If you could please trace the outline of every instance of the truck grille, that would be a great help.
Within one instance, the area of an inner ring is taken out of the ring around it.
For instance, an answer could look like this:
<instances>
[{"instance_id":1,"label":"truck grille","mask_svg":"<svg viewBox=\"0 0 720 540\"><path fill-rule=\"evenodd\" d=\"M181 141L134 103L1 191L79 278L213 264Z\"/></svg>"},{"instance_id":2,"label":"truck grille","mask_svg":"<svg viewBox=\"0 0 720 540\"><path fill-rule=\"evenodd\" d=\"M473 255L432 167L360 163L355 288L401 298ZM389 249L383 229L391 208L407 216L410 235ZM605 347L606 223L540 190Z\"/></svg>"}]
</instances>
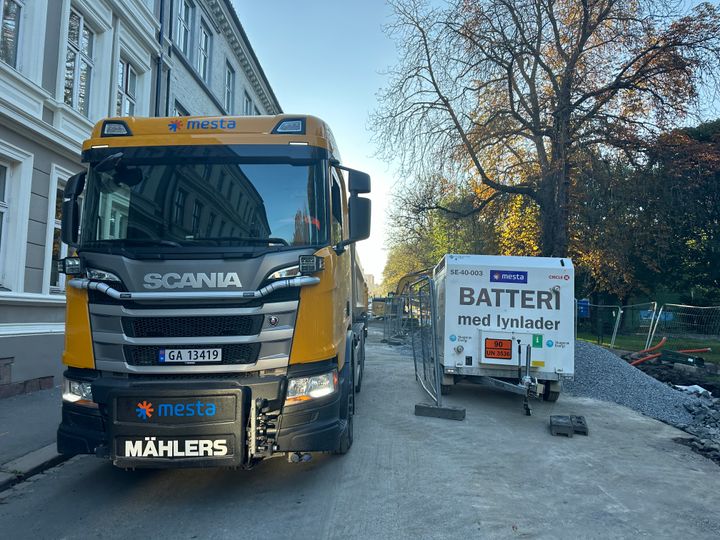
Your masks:
<instances>
[{"instance_id":1,"label":"truck grille","mask_svg":"<svg viewBox=\"0 0 720 540\"><path fill-rule=\"evenodd\" d=\"M260 349L260 343L243 343L238 344L208 345L210 344L176 346L175 348L199 349L212 348L222 348L222 360L221 364L252 364L257 362ZM159 350L168 347L160 346L152 346L124 345L124 352L126 361L129 365L140 366L172 365L174 364L159 364Z\"/></svg>"},{"instance_id":2,"label":"truck grille","mask_svg":"<svg viewBox=\"0 0 720 540\"><path fill-rule=\"evenodd\" d=\"M164 317L160 318L142 317L136 318L122 317L123 332L129 337L143 338L164 337L201 337L224 336L240 336L255 335L259 333L263 324L264 315L246 315L242 316L203 316L181 317Z\"/></svg>"}]
</instances>

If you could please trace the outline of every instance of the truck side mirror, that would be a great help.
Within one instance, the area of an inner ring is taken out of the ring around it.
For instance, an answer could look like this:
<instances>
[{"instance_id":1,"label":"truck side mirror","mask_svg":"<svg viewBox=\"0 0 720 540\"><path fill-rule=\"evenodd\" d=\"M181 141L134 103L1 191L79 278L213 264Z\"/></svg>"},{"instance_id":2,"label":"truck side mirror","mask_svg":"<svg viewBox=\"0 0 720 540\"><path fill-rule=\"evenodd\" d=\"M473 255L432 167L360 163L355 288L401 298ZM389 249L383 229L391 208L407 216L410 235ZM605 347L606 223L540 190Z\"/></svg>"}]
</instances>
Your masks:
<instances>
[{"instance_id":1,"label":"truck side mirror","mask_svg":"<svg viewBox=\"0 0 720 540\"><path fill-rule=\"evenodd\" d=\"M361 172L353 169L345 169L349 172L348 185L348 189L352 194L364 193L370 193L371 189L371 183L370 176L366 173Z\"/></svg>"},{"instance_id":2,"label":"truck side mirror","mask_svg":"<svg viewBox=\"0 0 720 540\"><path fill-rule=\"evenodd\" d=\"M349 217L350 235L349 242L355 242L366 239L370 236L371 222L371 203L370 199L360 197L356 194L352 194L349 200Z\"/></svg>"},{"instance_id":3,"label":"truck side mirror","mask_svg":"<svg viewBox=\"0 0 720 540\"><path fill-rule=\"evenodd\" d=\"M69 178L66 184L63 196L61 226L61 238L63 242L72 247L77 247L79 232L79 208L78 199L84 188L86 175L84 171Z\"/></svg>"}]
</instances>

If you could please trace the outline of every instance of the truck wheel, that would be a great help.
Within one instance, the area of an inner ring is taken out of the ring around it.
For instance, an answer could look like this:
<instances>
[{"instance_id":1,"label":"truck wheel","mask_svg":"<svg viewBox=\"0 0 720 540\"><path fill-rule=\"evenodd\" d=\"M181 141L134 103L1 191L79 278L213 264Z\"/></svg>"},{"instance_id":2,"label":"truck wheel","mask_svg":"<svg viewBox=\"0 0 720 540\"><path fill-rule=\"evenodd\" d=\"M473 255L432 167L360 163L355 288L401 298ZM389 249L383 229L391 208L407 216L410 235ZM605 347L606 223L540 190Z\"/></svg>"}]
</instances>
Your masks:
<instances>
[{"instance_id":1,"label":"truck wheel","mask_svg":"<svg viewBox=\"0 0 720 540\"><path fill-rule=\"evenodd\" d=\"M337 455L343 455L348 452L352 445L354 436L353 431L354 403L353 388L354 382L351 380L350 391L348 396L346 418L345 417L346 423L345 429L341 435L339 440L338 447L333 453Z\"/></svg>"},{"instance_id":2,"label":"truck wheel","mask_svg":"<svg viewBox=\"0 0 720 540\"><path fill-rule=\"evenodd\" d=\"M544 388L543 396L543 400L549 402L556 402L560 395L560 387L559 383L552 381L545 381Z\"/></svg>"},{"instance_id":3,"label":"truck wheel","mask_svg":"<svg viewBox=\"0 0 720 540\"><path fill-rule=\"evenodd\" d=\"M365 346L364 339L362 339L361 342L358 356L360 357L357 361L357 372L355 384L355 392L358 393L361 391L362 380L364 371L365 353Z\"/></svg>"}]
</instances>

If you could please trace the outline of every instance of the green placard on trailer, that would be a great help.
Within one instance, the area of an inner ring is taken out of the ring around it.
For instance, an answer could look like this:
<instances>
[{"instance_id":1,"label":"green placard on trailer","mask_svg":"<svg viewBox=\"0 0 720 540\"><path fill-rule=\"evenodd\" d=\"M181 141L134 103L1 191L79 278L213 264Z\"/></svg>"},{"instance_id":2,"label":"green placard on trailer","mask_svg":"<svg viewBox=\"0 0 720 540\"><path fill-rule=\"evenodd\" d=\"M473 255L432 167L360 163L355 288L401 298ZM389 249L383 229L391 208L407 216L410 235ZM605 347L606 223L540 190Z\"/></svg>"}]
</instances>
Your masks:
<instances>
[{"instance_id":1,"label":"green placard on trailer","mask_svg":"<svg viewBox=\"0 0 720 540\"><path fill-rule=\"evenodd\" d=\"M532 340L532 347L535 348L542 348L543 346L543 335L541 334L534 334Z\"/></svg>"}]
</instances>

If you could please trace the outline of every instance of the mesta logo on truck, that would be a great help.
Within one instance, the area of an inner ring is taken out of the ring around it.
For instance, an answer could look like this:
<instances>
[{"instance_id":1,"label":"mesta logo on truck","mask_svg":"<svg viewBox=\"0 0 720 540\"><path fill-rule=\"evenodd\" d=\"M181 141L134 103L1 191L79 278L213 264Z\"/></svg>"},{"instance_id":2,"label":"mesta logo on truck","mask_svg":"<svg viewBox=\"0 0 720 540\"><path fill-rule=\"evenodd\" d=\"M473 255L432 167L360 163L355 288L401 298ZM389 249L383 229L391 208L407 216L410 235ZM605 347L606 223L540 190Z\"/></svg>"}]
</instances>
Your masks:
<instances>
[{"instance_id":1,"label":"mesta logo on truck","mask_svg":"<svg viewBox=\"0 0 720 540\"><path fill-rule=\"evenodd\" d=\"M170 132L175 133L184 129L187 130L215 129L235 129L237 126L235 119L217 118L212 119L198 120L188 120L186 126L183 119L177 119L168 123L168 128Z\"/></svg>"}]
</instances>

